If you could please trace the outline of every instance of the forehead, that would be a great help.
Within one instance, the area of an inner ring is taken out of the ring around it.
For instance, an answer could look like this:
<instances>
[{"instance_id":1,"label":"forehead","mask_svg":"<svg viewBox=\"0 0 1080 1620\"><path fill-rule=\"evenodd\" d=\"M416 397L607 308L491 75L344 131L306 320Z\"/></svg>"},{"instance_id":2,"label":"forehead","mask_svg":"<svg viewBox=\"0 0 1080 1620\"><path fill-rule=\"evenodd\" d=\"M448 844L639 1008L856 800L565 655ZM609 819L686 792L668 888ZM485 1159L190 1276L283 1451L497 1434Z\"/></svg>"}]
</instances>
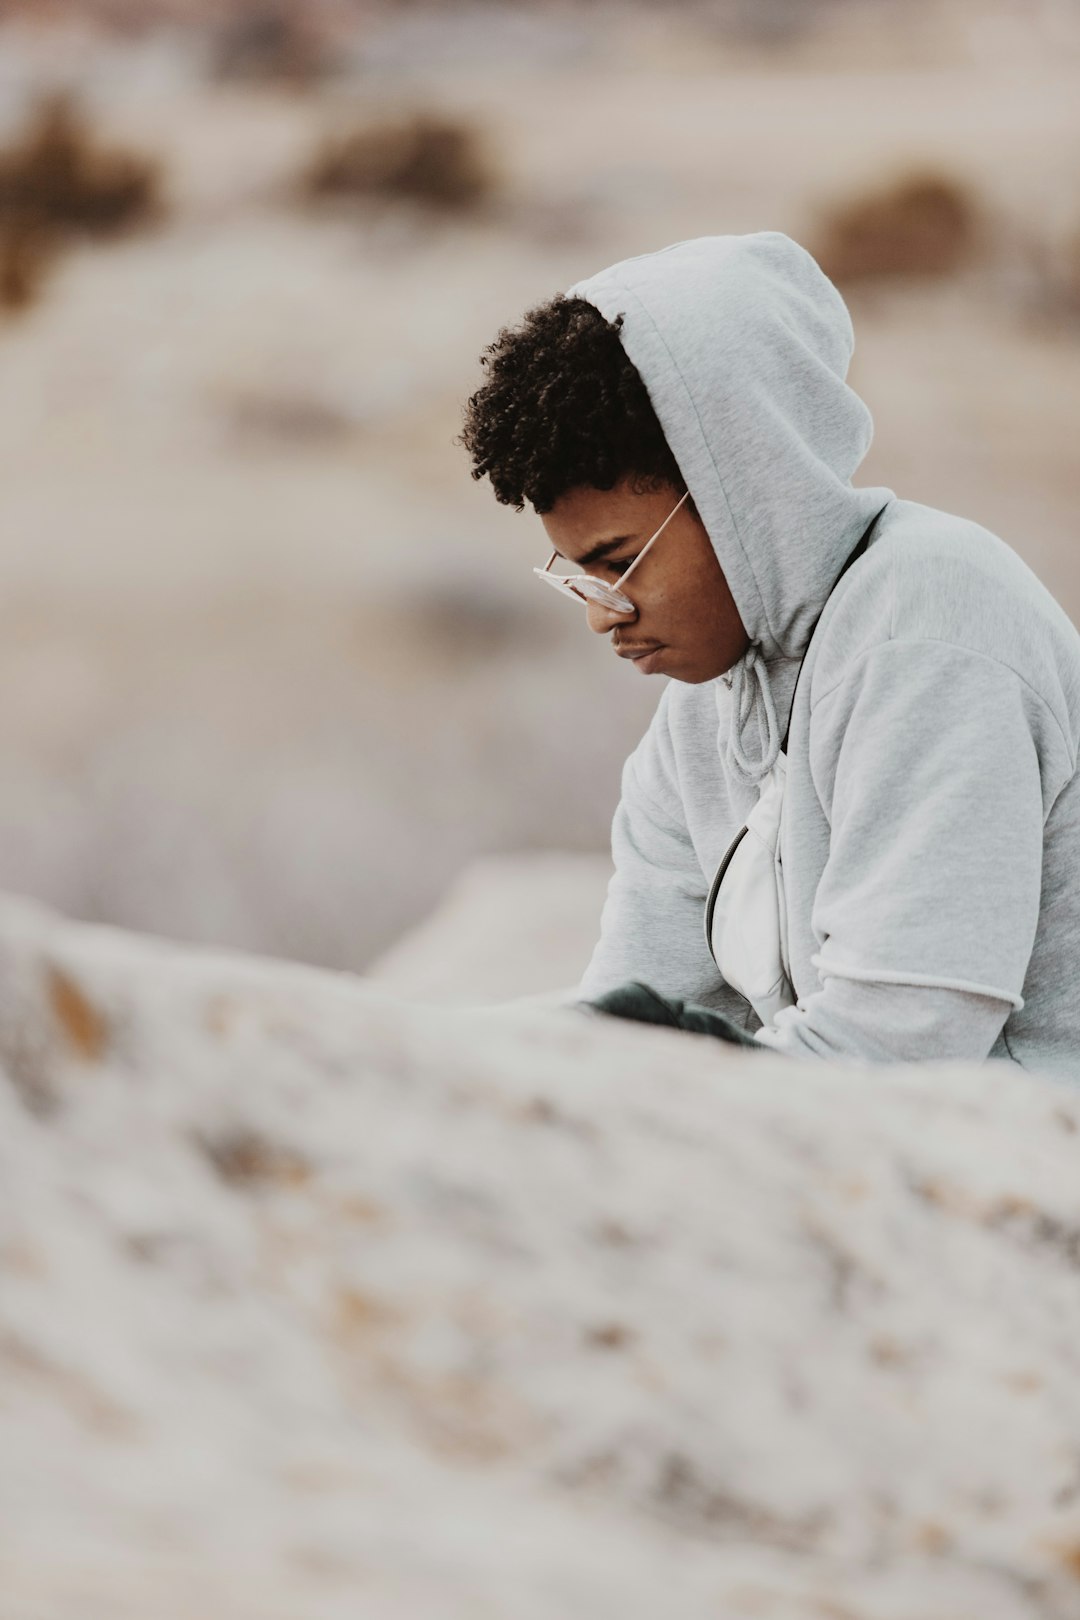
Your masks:
<instances>
[{"instance_id":1,"label":"forehead","mask_svg":"<svg viewBox=\"0 0 1080 1620\"><path fill-rule=\"evenodd\" d=\"M620 537L637 538L652 532L667 514L670 506L667 490L636 491L625 481L608 491L585 486L569 491L556 502L551 512L541 515L542 524L553 546L567 555L583 552L604 541Z\"/></svg>"}]
</instances>

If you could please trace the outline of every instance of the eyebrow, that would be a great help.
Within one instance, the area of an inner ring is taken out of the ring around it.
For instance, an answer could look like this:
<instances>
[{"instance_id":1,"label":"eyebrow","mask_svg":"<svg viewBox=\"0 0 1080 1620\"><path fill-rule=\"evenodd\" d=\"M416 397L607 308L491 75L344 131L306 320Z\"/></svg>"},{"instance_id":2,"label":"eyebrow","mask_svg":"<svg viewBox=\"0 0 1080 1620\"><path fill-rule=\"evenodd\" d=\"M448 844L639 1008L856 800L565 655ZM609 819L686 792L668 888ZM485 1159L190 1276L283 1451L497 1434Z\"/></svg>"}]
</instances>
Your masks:
<instances>
[{"instance_id":1,"label":"eyebrow","mask_svg":"<svg viewBox=\"0 0 1080 1620\"><path fill-rule=\"evenodd\" d=\"M620 536L600 542L578 559L567 558L560 552L556 553L579 568L586 568L607 557L634 538L630 536Z\"/></svg>"}]
</instances>

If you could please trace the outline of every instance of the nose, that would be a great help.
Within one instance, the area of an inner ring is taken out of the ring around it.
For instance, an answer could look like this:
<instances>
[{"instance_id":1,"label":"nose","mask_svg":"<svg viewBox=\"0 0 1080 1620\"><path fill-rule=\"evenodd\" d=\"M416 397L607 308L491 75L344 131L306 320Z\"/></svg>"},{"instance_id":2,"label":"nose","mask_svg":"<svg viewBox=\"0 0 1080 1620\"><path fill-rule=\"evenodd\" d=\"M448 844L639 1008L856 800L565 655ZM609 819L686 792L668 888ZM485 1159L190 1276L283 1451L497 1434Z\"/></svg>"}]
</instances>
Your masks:
<instances>
[{"instance_id":1,"label":"nose","mask_svg":"<svg viewBox=\"0 0 1080 1620\"><path fill-rule=\"evenodd\" d=\"M637 616L636 608L631 612L619 612L590 600L586 605L586 616L589 629L597 634L606 635L618 626L633 623Z\"/></svg>"}]
</instances>

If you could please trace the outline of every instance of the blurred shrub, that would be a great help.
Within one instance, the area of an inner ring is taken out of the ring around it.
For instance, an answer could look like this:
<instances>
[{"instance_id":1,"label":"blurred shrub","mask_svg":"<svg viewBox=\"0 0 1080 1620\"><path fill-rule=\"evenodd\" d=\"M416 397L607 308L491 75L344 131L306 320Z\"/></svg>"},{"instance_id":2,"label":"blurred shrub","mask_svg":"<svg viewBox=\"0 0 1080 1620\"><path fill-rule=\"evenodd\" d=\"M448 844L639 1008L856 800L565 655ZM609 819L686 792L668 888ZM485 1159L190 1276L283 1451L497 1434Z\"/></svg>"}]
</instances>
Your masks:
<instances>
[{"instance_id":1,"label":"blurred shrub","mask_svg":"<svg viewBox=\"0 0 1080 1620\"><path fill-rule=\"evenodd\" d=\"M774 49L782 48L812 31L820 21L819 14L826 6L814 0L716 0L704 15L716 31L757 46Z\"/></svg>"},{"instance_id":2,"label":"blurred shrub","mask_svg":"<svg viewBox=\"0 0 1080 1620\"><path fill-rule=\"evenodd\" d=\"M100 146L90 128L68 97L50 97L37 106L22 134L0 156L0 302L9 310L27 306L39 292L44 276L64 241L79 235L97 237L114 235L155 218L160 211L160 175L156 163L137 154Z\"/></svg>"},{"instance_id":3,"label":"blurred shrub","mask_svg":"<svg viewBox=\"0 0 1080 1620\"><path fill-rule=\"evenodd\" d=\"M106 234L125 229L157 212L159 201L158 166L140 155L99 147L90 128L67 97L50 97L35 111L24 134L0 158L0 216L32 217L61 230Z\"/></svg>"},{"instance_id":4,"label":"blurred shrub","mask_svg":"<svg viewBox=\"0 0 1080 1620\"><path fill-rule=\"evenodd\" d=\"M224 24L217 36L213 64L216 78L226 80L290 84L300 86L314 82L323 76L331 66L330 54L310 15L280 1L254 4Z\"/></svg>"},{"instance_id":5,"label":"blurred shrub","mask_svg":"<svg viewBox=\"0 0 1080 1620\"><path fill-rule=\"evenodd\" d=\"M1072 230L1050 241L1040 240L1030 245L1028 259L1029 281L1027 301L1030 311L1036 318L1055 324L1073 325L1080 317L1080 224Z\"/></svg>"},{"instance_id":6,"label":"blurred shrub","mask_svg":"<svg viewBox=\"0 0 1080 1620\"><path fill-rule=\"evenodd\" d=\"M973 199L960 183L942 173L922 172L900 177L880 190L865 193L838 207L825 219L816 255L825 272L837 283L887 276L938 276L950 274L970 258L977 234L978 211Z\"/></svg>"},{"instance_id":7,"label":"blurred shrub","mask_svg":"<svg viewBox=\"0 0 1080 1620\"><path fill-rule=\"evenodd\" d=\"M494 174L483 139L474 127L458 120L422 114L365 125L322 141L302 181L303 190L309 198L346 200L383 199L406 200L432 208L455 210L473 208L494 190Z\"/></svg>"},{"instance_id":8,"label":"blurred shrub","mask_svg":"<svg viewBox=\"0 0 1080 1620\"><path fill-rule=\"evenodd\" d=\"M38 297L57 250L56 236L32 216L12 215L0 222L0 309L18 311L31 305Z\"/></svg>"},{"instance_id":9,"label":"blurred shrub","mask_svg":"<svg viewBox=\"0 0 1080 1620\"><path fill-rule=\"evenodd\" d=\"M501 656L526 655L545 643L550 635L550 617L536 611L537 604L488 581L482 574L461 576L437 575L413 586L383 608L401 644L413 648L415 657L458 669L473 662L485 664Z\"/></svg>"},{"instance_id":10,"label":"blurred shrub","mask_svg":"<svg viewBox=\"0 0 1080 1620\"><path fill-rule=\"evenodd\" d=\"M1069 315L1080 317L1080 228L1078 228L1064 246L1060 258L1060 274L1059 281L1062 306Z\"/></svg>"},{"instance_id":11,"label":"blurred shrub","mask_svg":"<svg viewBox=\"0 0 1080 1620\"><path fill-rule=\"evenodd\" d=\"M347 441L357 427L357 420L333 401L306 392L281 389L275 392L238 391L224 403L224 420L229 432L238 442L297 448L322 446Z\"/></svg>"}]
</instances>

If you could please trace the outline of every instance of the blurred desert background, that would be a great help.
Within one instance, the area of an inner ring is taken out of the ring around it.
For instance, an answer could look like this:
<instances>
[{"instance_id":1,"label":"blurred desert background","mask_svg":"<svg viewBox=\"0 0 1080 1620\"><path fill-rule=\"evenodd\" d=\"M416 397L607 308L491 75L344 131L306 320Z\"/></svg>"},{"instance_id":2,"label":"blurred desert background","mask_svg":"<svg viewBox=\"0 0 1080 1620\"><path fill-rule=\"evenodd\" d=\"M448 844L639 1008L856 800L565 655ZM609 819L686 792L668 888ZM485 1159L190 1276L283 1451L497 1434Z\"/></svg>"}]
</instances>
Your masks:
<instances>
[{"instance_id":1,"label":"blurred desert background","mask_svg":"<svg viewBox=\"0 0 1080 1620\"><path fill-rule=\"evenodd\" d=\"M433 906L476 857L530 852L603 853L623 759L659 697L528 572L546 556L539 521L498 507L453 441L484 343L533 303L613 260L695 234L782 228L816 252L850 301L858 339L853 380L874 411L877 440L859 479L979 519L1012 543L1073 613L1080 614L1080 5L1071 0L725 0L712 4L457 5L87 0L0 6L0 887L46 900L76 917L361 971Z\"/></svg>"},{"instance_id":2,"label":"blurred desert background","mask_svg":"<svg viewBox=\"0 0 1080 1620\"><path fill-rule=\"evenodd\" d=\"M1073 1090L1008 1067L805 1065L549 1007L425 1007L418 1000L492 1001L571 982L594 932L620 766L659 696L528 571L546 556L539 520L498 507L454 442L485 343L532 304L615 259L695 234L780 227L814 250L850 300L858 336L854 378L878 424L864 479L984 521L1080 615L1080 0L716 0L712 3L421 6L360 0L0 3L0 1620L959 1620L1080 1620L1079 1211Z\"/></svg>"}]
</instances>

